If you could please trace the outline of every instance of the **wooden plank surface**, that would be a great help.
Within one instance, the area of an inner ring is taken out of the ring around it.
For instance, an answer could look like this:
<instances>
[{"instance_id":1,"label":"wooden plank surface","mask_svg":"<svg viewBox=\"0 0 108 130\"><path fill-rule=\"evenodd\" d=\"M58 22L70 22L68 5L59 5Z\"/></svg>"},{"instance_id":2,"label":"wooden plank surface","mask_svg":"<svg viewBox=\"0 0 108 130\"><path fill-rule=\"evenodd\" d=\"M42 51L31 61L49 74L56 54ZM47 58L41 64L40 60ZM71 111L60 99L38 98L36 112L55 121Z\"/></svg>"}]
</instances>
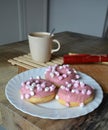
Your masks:
<instances>
[{"instance_id":1,"label":"wooden plank surface","mask_svg":"<svg viewBox=\"0 0 108 130\"><path fill-rule=\"evenodd\" d=\"M1 100L0 105L2 116L3 125L9 130L61 130L107 130L108 126L108 94L104 94L104 98L102 102L98 108L94 111L84 116L73 119L63 120L57 120L43 119L36 117L31 116L22 112L18 110L7 101L9 100L3 100L3 97ZM69 52L76 53L104 54L108 53L108 40L90 36L73 33L67 32L65 33L61 33L57 35L56 36L56 40L57 39L62 43L60 51L56 53L56 56L63 56L64 54L68 54ZM7 59L11 59L8 61L14 65L16 65L14 67L9 64L8 65L10 65L12 70L8 72L7 71L7 64L6 64L5 68L6 72L4 76L4 77L8 76L8 79L4 78L2 79L4 79L2 83L5 86L9 79L10 74L14 75L13 76L17 74L16 71L17 65L20 73L21 72L30 69L34 68L34 61L31 61L31 55L26 53L30 53L29 52L28 44L25 44L25 41L24 44L20 43L16 44L12 44L11 46L4 47L4 51L1 47L0 54L2 60L4 55L4 61L0 60L4 67L4 63L8 63L7 62ZM108 92L108 65L94 64L89 64L83 65L85 64L81 64L75 65L75 64L71 66L75 68L77 68L76 69L89 75L93 77L102 87L105 92ZM47 66L55 64L60 63L62 64L62 58L54 60L53 59L48 64L47 62ZM46 64L40 64L39 63L39 67L43 66L42 67L46 65ZM13 74L13 68L15 68L15 72ZM28 62L30 62L33 64L28 64ZM35 67L38 67L38 65L35 65ZM24 62L21 61L24 60ZM24 46L27 45L26 47ZM26 54L28 55L23 55Z\"/></svg>"},{"instance_id":2,"label":"wooden plank surface","mask_svg":"<svg viewBox=\"0 0 108 130\"><path fill-rule=\"evenodd\" d=\"M107 98L108 100L108 94L105 94L104 97L102 104L99 107L99 108L90 113L85 116L82 116L77 118L61 120L59 119L60 120L43 119L36 117L31 116L27 114L23 113L22 112L18 110L9 103L8 102L7 100L1 102L1 107L3 119L4 125L7 130L107 130L108 128L108 122L107 124L108 118L108 103Z\"/></svg>"}]
</instances>

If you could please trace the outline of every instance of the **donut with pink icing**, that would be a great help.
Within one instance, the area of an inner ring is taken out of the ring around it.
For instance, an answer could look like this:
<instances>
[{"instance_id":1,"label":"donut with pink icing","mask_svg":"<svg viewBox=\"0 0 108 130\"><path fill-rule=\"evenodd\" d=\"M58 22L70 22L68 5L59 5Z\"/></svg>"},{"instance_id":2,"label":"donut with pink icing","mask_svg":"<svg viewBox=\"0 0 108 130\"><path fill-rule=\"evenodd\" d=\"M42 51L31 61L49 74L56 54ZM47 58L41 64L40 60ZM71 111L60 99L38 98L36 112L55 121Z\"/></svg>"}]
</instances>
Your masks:
<instances>
[{"instance_id":1,"label":"donut with pink icing","mask_svg":"<svg viewBox=\"0 0 108 130\"><path fill-rule=\"evenodd\" d=\"M55 98L56 92L56 86L51 83L51 82L44 80L46 79L41 79L39 76L36 78L31 78L28 80L22 83L21 84L20 93L22 101L23 99L28 101L32 103L42 103L50 101Z\"/></svg>"},{"instance_id":2,"label":"donut with pink icing","mask_svg":"<svg viewBox=\"0 0 108 130\"><path fill-rule=\"evenodd\" d=\"M80 77L76 70L73 68L72 68L68 65L53 65L55 66L50 66L46 69L45 74L45 79L53 83L57 86L58 86L58 87L62 85L66 85L66 82L69 82L73 79L79 79Z\"/></svg>"},{"instance_id":3,"label":"donut with pink icing","mask_svg":"<svg viewBox=\"0 0 108 130\"><path fill-rule=\"evenodd\" d=\"M88 103L92 101L94 97L94 89L90 86L81 81L76 80L72 80L71 83L66 82L68 83L64 86L63 85L61 86L60 87L57 93L56 97L57 101L60 101L58 102L66 106L71 107L77 106L81 106L81 107Z\"/></svg>"}]
</instances>

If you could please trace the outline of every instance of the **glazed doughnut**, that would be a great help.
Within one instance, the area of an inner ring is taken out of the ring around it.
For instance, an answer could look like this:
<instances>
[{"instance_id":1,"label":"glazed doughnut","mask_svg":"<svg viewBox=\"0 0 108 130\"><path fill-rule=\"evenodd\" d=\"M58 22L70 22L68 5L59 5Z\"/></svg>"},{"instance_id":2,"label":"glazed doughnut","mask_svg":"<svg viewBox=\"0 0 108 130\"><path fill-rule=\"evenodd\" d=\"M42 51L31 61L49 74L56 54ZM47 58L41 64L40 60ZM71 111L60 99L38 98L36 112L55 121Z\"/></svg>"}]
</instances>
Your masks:
<instances>
[{"instance_id":1,"label":"glazed doughnut","mask_svg":"<svg viewBox=\"0 0 108 130\"><path fill-rule=\"evenodd\" d=\"M68 65L53 65L55 66L50 66L46 69L45 74L45 79L53 83L57 86L60 87L62 85L67 85L64 83L69 82L70 82L72 78L73 79L79 79L80 77L76 70L72 68Z\"/></svg>"},{"instance_id":2,"label":"glazed doughnut","mask_svg":"<svg viewBox=\"0 0 108 130\"><path fill-rule=\"evenodd\" d=\"M21 84L20 92L22 101L24 99L32 103L42 103L50 101L53 99L54 99L56 92L56 86L51 83L51 82L44 80L46 79L41 79L39 76L36 78L31 78L28 80L22 83Z\"/></svg>"},{"instance_id":3,"label":"glazed doughnut","mask_svg":"<svg viewBox=\"0 0 108 130\"><path fill-rule=\"evenodd\" d=\"M60 87L56 96L57 101L62 104L69 107L81 106L81 107L88 103L92 101L94 97L94 89L88 85L83 82L76 80L72 80L71 83L68 83L67 81L67 85L63 86L63 85Z\"/></svg>"}]
</instances>

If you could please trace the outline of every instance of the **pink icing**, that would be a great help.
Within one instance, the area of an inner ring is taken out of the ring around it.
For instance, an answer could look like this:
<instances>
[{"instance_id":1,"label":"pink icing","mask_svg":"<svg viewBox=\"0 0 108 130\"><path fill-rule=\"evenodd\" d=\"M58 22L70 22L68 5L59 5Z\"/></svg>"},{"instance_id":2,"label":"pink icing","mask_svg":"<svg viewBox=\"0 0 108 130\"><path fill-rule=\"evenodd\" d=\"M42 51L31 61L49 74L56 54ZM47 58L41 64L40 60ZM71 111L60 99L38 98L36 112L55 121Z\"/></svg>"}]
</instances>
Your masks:
<instances>
[{"instance_id":1,"label":"pink icing","mask_svg":"<svg viewBox=\"0 0 108 130\"><path fill-rule=\"evenodd\" d=\"M71 87L68 87L68 85L64 86L61 86L60 89L59 88L57 95L59 100L60 99L61 99L65 101L66 103L66 105L70 103L71 102L75 102L79 103L80 106L83 106L84 101L90 97L94 92L94 89L88 85L81 82L80 81L76 81L73 83L72 81ZM75 83L76 84L77 82L78 86L76 87ZM82 86L83 83L83 87Z\"/></svg>"},{"instance_id":2,"label":"pink icing","mask_svg":"<svg viewBox=\"0 0 108 130\"><path fill-rule=\"evenodd\" d=\"M55 93L56 89L56 88L52 83L47 81L43 79L38 78L36 79L31 78L33 79L31 79L30 77L30 79L22 83L21 84L20 92L21 94L21 99L25 99L23 98L27 99L33 96L36 97L41 97L39 98L43 97L48 96Z\"/></svg>"},{"instance_id":3,"label":"pink icing","mask_svg":"<svg viewBox=\"0 0 108 130\"><path fill-rule=\"evenodd\" d=\"M71 82L72 79L79 79L80 77L77 73L77 71L69 66L70 65L56 65L54 66L49 66L45 72L45 78L53 83L58 86L65 85L66 85L66 82Z\"/></svg>"}]
</instances>

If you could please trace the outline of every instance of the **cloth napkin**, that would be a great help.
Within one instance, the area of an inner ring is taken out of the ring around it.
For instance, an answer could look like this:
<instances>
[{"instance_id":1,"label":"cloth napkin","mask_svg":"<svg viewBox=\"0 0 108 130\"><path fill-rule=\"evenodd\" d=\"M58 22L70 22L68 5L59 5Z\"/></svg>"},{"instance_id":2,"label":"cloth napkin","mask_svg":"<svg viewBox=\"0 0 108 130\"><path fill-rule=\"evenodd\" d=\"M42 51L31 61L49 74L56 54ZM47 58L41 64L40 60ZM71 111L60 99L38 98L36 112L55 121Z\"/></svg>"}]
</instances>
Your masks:
<instances>
[{"instance_id":1,"label":"cloth napkin","mask_svg":"<svg viewBox=\"0 0 108 130\"><path fill-rule=\"evenodd\" d=\"M89 54L67 54L69 55L64 55L63 58L64 63L67 64L74 64L85 63L89 63L102 62L108 62L108 54L101 55Z\"/></svg>"}]
</instances>

